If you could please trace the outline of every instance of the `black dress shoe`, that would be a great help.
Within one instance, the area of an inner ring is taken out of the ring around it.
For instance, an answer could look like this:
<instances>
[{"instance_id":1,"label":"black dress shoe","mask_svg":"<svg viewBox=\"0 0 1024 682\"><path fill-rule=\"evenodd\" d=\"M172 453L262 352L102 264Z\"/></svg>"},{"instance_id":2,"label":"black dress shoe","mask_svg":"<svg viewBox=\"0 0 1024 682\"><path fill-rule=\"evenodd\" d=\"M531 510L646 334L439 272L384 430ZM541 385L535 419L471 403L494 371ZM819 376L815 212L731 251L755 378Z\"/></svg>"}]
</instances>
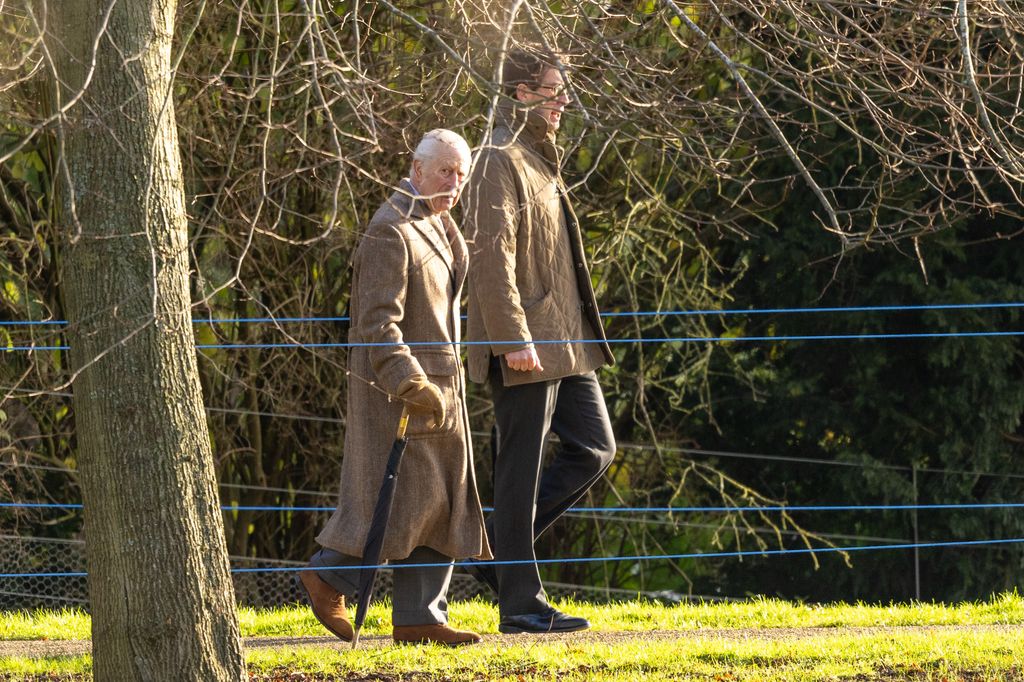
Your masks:
<instances>
[{"instance_id":1,"label":"black dress shoe","mask_svg":"<svg viewBox=\"0 0 1024 682\"><path fill-rule=\"evenodd\" d=\"M519 633L560 633L578 631L587 629L591 626L585 618L570 616L550 607L546 612L506 616L500 620L498 629L502 633L510 634Z\"/></svg>"},{"instance_id":2,"label":"black dress shoe","mask_svg":"<svg viewBox=\"0 0 1024 682\"><path fill-rule=\"evenodd\" d=\"M466 567L467 571L475 580L488 586L497 597L498 594L498 582L496 572L494 565L482 565L471 559L467 563Z\"/></svg>"}]
</instances>

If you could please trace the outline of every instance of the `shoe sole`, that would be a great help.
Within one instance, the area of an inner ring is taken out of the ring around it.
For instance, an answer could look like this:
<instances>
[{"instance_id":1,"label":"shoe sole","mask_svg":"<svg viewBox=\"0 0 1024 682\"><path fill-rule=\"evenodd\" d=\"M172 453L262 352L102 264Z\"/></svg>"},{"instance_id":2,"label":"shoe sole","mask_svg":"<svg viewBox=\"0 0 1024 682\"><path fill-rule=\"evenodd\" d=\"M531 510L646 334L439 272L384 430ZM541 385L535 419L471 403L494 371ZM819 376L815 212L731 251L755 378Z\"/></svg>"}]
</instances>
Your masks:
<instances>
[{"instance_id":1,"label":"shoe sole","mask_svg":"<svg viewBox=\"0 0 1024 682\"><path fill-rule=\"evenodd\" d=\"M434 644L450 648L455 648L469 645L478 644L480 640L470 640L454 642L446 642L438 640L429 639L413 640L398 640L396 639L392 641L397 645L419 645Z\"/></svg>"},{"instance_id":2,"label":"shoe sole","mask_svg":"<svg viewBox=\"0 0 1024 682\"><path fill-rule=\"evenodd\" d=\"M334 629L320 617L313 605L313 601L308 590L302 580L301 575L297 575L295 579L300 588L305 595L310 606L310 610L323 627L333 634L340 640L347 643L351 642L353 638L344 636Z\"/></svg>"},{"instance_id":3,"label":"shoe sole","mask_svg":"<svg viewBox=\"0 0 1024 682\"><path fill-rule=\"evenodd\" d=\"M590 628L590 625L585 625L567 628L537 630L522 628L515 626L507 626L499 625L498 629L500 633L507 634L558 634L582 631Z\"/></svg>"}]
</instances>

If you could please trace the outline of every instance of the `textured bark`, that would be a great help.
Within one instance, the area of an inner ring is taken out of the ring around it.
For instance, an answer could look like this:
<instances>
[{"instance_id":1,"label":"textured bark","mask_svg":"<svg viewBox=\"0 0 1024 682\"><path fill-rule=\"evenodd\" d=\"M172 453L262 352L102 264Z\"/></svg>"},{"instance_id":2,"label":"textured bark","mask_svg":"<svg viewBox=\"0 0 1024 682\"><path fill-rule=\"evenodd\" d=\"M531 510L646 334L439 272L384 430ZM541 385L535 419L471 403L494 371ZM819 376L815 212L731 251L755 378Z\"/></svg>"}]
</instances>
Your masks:
<instances>
[{"instance_id":1,"label":"textured bark","mask_svg":"<svg viewBox=\"0 0 1024 682\"><path fill-rule=\"evenodd\" d=\"M59 107L71 102L85 84L85 95L68 110L63 122L62 222L67 239L64 284L74 380L74 401L84 506L96 680L242 680L244 668L211 450L196 364L188 287L187 226L177 134L171 100L171 47L175 10L174 0L48 0L49 48L56 61Z\"/></svg>"}]
</instances>

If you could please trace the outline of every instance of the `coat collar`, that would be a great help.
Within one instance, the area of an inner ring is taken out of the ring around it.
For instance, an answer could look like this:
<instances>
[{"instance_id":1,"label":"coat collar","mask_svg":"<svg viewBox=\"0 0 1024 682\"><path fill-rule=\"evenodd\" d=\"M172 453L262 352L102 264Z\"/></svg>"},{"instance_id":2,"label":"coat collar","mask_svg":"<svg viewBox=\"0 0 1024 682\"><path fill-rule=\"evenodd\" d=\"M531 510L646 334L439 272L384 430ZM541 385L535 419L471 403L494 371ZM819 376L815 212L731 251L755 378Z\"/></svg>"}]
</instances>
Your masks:
<instances>
[{"instance_id":1,"label":"coat collar","mask_svg":"<svg viewBox=\"0 0 1024 682\"><path fill-rule=\"evenodd\" d=\"M446 232L449 221L454 225L453 221L447 213L434 214L425 200L416 198L418 193L408 177L400 181L397 191L387 201L425 240L442 259L453 278L457 280L461 276L456 261L461 260L456 252L456 246L449 243ZM462 239L457 229L454 229L458 239Z\"/></svg>"},{"instance_id":2,"label":"coat collar","mask_svg":"<svg viewBox=\"0 0 1024 682\"><path fill-rule=\"evenodd\" d=\"M420 220L431 216L431 210L424 199L417 198L417 192L408 178L403 178L400 182L397 189L388 200L388 204L403 218L411 220Z\"/></svg>"},{"instance_id":3,"label":"coat collar","mask_svg":"<svg viewBox=\"0 0 1024 682\"><path fill-rule=\"evenodd\" d=\"M450 243L450 247L453 260L451 269L456 291L461 290L467 274L468 264L468 248L464 238L456 223L449 213L445 212L437 215L441 224L446 230L450 228L453 238Z\"/></svg>"},{"instance_id":4,"label":"coat collar","mask_svg":"<svg viewBox=\"0 0 1024 682\"><path fill-rule=\"evenodd\" d=\"M525 108L518 106L513 101L502 101L497 108L497 125L508 129L515 140L543 158L557 174L560 162L560 152L555 142L555 132L548 122L536 108Z\"/></svg>"}]
</instances>

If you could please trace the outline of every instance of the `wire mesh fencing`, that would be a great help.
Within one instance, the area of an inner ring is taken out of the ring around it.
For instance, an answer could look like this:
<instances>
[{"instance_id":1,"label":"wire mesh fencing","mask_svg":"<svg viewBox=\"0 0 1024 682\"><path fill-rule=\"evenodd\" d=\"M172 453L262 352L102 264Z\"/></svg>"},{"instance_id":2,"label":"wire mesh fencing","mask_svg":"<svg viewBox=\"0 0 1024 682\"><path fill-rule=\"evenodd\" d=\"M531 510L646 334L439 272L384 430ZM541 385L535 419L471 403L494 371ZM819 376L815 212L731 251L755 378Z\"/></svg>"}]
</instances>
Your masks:
<instances>
[{"instance_id":1,"label":"wire mesh fencing","mask_svg":"<svg viewBox=\"0 0 1024 682\"><path fill-rule=\"evenodd\" d=\"M51 609L74 607L88 610L87 578L83 575L53 575L58 574L82 574L86 573L85 541L72 539L58 539L0 534L0 574L31 574L18 577L0 577L0 611L23 610L40 608ZM264 572L232 573L236 602L241 606L269 608L305 602L305 595L297 585L294 572L279 570L288 567L300 568L307 564L303 561L231 556L232 568L257 569L276 569ZM544 587L551 598L572 598L583 601L602 602L641 598L668 602L675 602L694 597L668 592L645 592L607 587L577 585L548 581ZM450 602L478 598L494 601L494 593L466 573L456 572L452 577L448 595ZM389 595L393 585L393 570L385 568L379 571L373 600L378 601Z\"/></svg>"}]
</instances>

